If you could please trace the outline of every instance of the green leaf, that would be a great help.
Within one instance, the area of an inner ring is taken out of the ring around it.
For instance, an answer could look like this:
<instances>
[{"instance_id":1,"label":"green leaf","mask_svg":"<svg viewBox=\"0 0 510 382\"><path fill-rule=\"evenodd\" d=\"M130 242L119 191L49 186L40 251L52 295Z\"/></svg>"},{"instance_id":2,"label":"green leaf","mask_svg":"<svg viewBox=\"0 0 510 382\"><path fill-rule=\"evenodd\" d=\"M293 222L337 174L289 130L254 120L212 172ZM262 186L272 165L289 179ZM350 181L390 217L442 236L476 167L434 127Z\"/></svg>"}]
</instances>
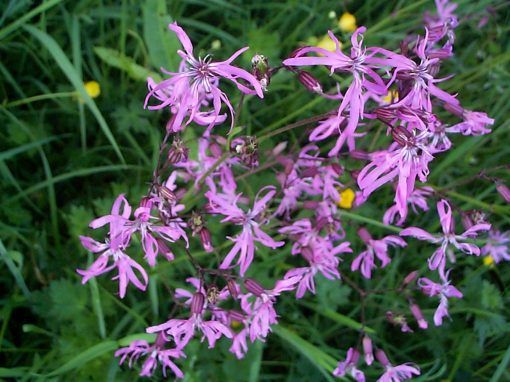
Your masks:
<instances>
[{"instance_id":1,"label":"green leaf","mask_svg":"<svg viewBox=\"0 0 510 382\"><path fill-rule=\"evenodd\" d=\"M333 381L331 374L335 367L336 363L335 359L312 344L288 329L287 329L280 324L272 328L273 332L290 344L303 355L310 360L313 365L315 365L328 381Z\"/></svg>"},{"instance_id":2,"label":"green leaf","mask_svg":"<svg viewBox=\"0 0 510 382\"><path fill-rule=\"evenodd\" d=\"M151 61L154 67L158 69L162 67L170 71L177 71L181 59L176 52L180 48L180 44L175 34L168 29L168 26L173 20L168 14L165 0L147 0L143 8L143 23L144 27L143 32L145 42L147 45Z\"/></svg>"},{"instance_id":3,"label":"green leaf","mask_svg":"<svg viewBox=\"0 0 510 382\"><path fill-rule=\"evenodd\" d=\"M100 127L112 146L117 155L122 163L124 164L125 160L115 139L106 121L94 101L88 94L78 73L61 48L51 36L44 32L32 26L25 26L24 28L41 42L43 45L51 54L60 68L74 87L80 94L82 98L96 119Z\"/></svg>"},{"instance_id":4,"label":"green leaf","mask_svg":"<svg viewBox=\"0 0 510 382\"><path fill-rule=\"evenodd\" d=\"M157 73L153 72L138 64L131 58L124 55L120 52L113 49L102 47L94 47L94 52L98 55L101 60L110 66L122 70L130 77L135 80L145 82L148 77L152 77L157 82L161 81L161 76Z\"/></svg>"},{"instance_id":5,"label":"green leaf","mask_svg":"<svg viewBox=\"0 0 510 382\"><path fill-rule=\"evenodd\" d=\"M117 349L118 345L117 341L105 341L93 346L79 354L63 365L55 370L46 375L47 377L51 377L59 375L80 367L97 358L103 355L103 354L111 352Z\"/></svg>"},{"instance_id":6,"label":"green leaf","mask_svg":"<svg viewBox=\"0 0 510 382\"><path fill-rule=\"evenodd\" d=\"M34 17L42 13L60 3L63 0L48 0L24 15L19 18L15 21L4 28L0 30L0 40L19 28L22 24Z\"/></svg>"}]
</instances>

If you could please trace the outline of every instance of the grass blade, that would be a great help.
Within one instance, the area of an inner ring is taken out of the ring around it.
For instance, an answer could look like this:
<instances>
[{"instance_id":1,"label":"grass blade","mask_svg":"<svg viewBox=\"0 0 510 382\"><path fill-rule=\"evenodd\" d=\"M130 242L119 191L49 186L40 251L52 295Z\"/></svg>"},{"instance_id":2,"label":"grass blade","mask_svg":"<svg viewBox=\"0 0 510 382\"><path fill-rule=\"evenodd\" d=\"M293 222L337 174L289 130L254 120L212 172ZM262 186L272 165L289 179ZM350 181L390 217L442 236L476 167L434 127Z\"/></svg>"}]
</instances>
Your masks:
<instances>
[{"instance_id":1,"label":"grass blade","mask_svg":"<svg viewBox=\"0 0 510 382\"><path fill-rule=\"evenodd\" d=\"M87 93L83 83L78 73L61 48L53 38L44 32L32 26L25 26L24 28L41 42L46 49L48 50L68 79L75 88L80 94L86 105L87 105L99 124L103 132L111 144L114 150L122 163L125 164L125 160L115 139L109 127L94 101L92 99Z\"/></svg>"}]
</instances>

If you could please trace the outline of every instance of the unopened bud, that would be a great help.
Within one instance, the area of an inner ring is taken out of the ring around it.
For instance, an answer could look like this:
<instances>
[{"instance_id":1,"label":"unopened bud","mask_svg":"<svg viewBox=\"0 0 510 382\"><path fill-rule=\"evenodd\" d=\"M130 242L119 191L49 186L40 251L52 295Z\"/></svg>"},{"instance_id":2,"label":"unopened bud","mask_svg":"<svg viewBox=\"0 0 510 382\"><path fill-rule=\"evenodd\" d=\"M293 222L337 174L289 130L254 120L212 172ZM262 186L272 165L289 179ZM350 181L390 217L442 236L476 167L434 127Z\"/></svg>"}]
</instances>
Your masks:
<instances>
[{"instance_id":1,"label":"unopened bud","mask_svg":"<svg viewBox=\"0 0 510 382\"><path fill-rule=\"evenodd\" d=\"M239 287L235 280L231 279L229 279L227 283L227 287L230 294L233 299L237 299L239 292Z\"/></svg>"},{"instance_id":2,"label":"unopened bud","mask_svg":"<svg viewBox=\"0 0 510 382\"><path fill-rule=\"evenodd\" d=\"M418 326L422 329L426 329L428 328L428 324L423 315L418 305L413 303L410 307L411 312L418 323Z\"/></svg>"},{"instance_id":3,"label":"unopened bud","mask_svg":"<svg viewBox=\"0 0 510 382\"><path fill-rule=\"evenodd\" d=\"M208 229L204 227L200 230L200 234L199 235L201 243L204 249L207 253L209 253L213 252L213 248L211 240L211 235Z\"/></svg>"},{"instance_id":4,"label":"unopened bud","mask_svg":"<svg viewBox=\"0 0 510 382\"><path fill-rule=\"evenodd\" d=\"M496 188L498 192L503 198L507 203L510 203L510 189L504 184L498 181L496 185Z\"/></svg>"},{"instance_id":5,"label":"unopened bud","mask_svg":"<svg viewBox=\"0 0 510 382\"><path fill-rule=\"evenodd\" d=\"M205 297L203 293L198 292L193 295L191 303L191 312L194 314L201 314L203 310L205 301Z\"/></svg>"},{"instance_id":6,"label":"unopened bud","mask_svg":"<svg viewBox=\"0 0 510 382\"><path fill-rule=\"evenodd\" d=\"M367 365L371 365L373 362L374 358L373 351L373 347L371 338L365 335L363 338L362 342L364 354L364 358Z\"/></svg>"},{"instance_id":7,"label":"unopened bud","mask_svg":"<svg viewBox=\"0 0 510 382\"><path fill-rule=\"evenodd\" d=\"M256 296L259 297L264 293L264 289L259 283L254 280L250 278L246 279L245 278L244 284L245 288L251 293Z\"/></svg>"},{"instance_id":8,"label":"unopened bud","mask_svg":"<svg viewBox=\"0 0 510 382\"><path fill-rule=\"evenodd\" d=\"M377 349L376 352L376 357L379 363L384 367L385 367L391 364L390 363L385 353L382 349Z\"/></svg>"},{"instance_id":9,"label":"unopened bud","mask_svg":"<svg viewBox=\"0 0 510 382\"><path fill-rule=\"evenodd\" d=\"M371 235L370 234L367 229L363 228L358 229L358 232L357 232L359 236L365 243L369 243L372 239Z\"/></svg>"},{"instance_id":10,"label":"unopened bud","mask_svg":"<svg viewBox=\"0 0 510 382\"><path fill-rule=\"evenodd\" d=\"M403 286L406 286L415 280L418 275L418 271L414 271L410 273L404 278L402 285L403 283Z\"/></svg>"},{"instance_id":11,"label":"unopened bud","mask_svg":"<svg viewBox=\"0 0 510 382\"><path fill-rule=\"evenodd\" d=\"M323 92L322 87L320 83L313 75L306 71L300 70L298 73L298 79L299 81L308 91L321 94Z\"/></svg>"}]
</instances>

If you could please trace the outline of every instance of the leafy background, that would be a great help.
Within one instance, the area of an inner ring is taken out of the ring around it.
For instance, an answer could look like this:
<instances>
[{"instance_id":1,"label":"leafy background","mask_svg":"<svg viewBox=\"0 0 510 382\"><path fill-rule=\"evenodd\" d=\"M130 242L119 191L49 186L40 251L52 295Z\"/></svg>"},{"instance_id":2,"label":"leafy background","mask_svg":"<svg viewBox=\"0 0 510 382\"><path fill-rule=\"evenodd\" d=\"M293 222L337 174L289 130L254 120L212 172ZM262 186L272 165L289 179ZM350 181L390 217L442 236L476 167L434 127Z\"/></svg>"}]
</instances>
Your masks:
<instances>
[{"instance_id":1,"label":"leafy background","mask_svg":"<svg viewBox=\"0 0 510 382\"><path fill-rule=\"evenodd\" d=\"M367 26L366 43L396 49L407 34L421 32L423 11L434 10L433 0L379 1L248 0L110 1L103 0L47 1L3 0L0 9L0 190L0 290L0 378L34 381L58 380L97 381L137 380L137 372L119 366L112 353L150 325L164 321L172 305L170 291L181 285L192 270L178 247L176 261L151 269L151 282L147 295L131 289L124 300L117 299L115 285L105 276L82 287L75 270L93 260L80 245L77 236L89 232L86 225L94 217L108 212L115 195L124 191L134 203L143 194L154 165L167 114L143 111L147 75L158 76L159 67L172 68L178 63L175 52L178 43L165 26L174 18L188 31L198 50L224 59L234 50L248 44L252 49L237 62L246 68L253 53L264 53L275 66L304 40L323 36L336 22L327 17L330 11L355 13L358 24ZM470 178L482 169L492 169L509 161L510 77L509 7L506 1L460 1L458 10L462 23L457 32L456 55L442 71L456 74L443 88L456 93L468 109L485 111L496 120L493 134L481 137L454 137L454 148L432 162L429 182L464 209L484 209L496 227L509 228L510 210L489 182ZM509 266L486 267L480 258L462 258L453 283L461 287L466 298L451 305L452 322L407 336L385 322L384 313L389 310L406 312L406 301L389 293L371 297L366 315L375 340L398 362L415 361L422 367L422 381L510 381ZM279 299L280 324L266 343L256 343L242 362L229 355L226 342L211 352L196 340L189 345L183 366L187 381L237 381L278 380L329 381L337 360L358 340L359 299L355 292L342 283L319 280L318 294L297 302L292 295ZM262 134L294 121L327 111L333 104L307 93L289 74L277 74L264 101L247 99L239 123L251 134ZM433 248L414 242L370 282L351 276L366 288L393 287L411 270L422 267ZM374 235L386 234L393 229L376 224L393 199L389 186L372 197L363 208L345 213L348 238L354 238L357 224L369 224ZM260 250L258 261L251 274L268 286L291 265L288 246L276 253ZM439 228L433 207L431 213L416 217L413 223L434 231ZM268 180L257 173L241 182L249 196ZM82 82L96 80L101 86L101 96L93 100L87 95ZM267 139L265 148L283 140L298 141L295 133ZM436 301L419 300L429 320L433 313ZM216 223L213 238L223 243L225 231ZM204 264L215 263L196 246L195 254ZM385 138L377 134L369 146L384 147ZM477 25L482 15L489 15L488 24L481 29ZM508 180L508 173L497 171L492 174ZM186 140L193 143L193 129L188 129ZM376 380L377 370L368 372L368 380ZM349 262L343 263L340 269L348 271Z\"/></svg>"}]
</instances>

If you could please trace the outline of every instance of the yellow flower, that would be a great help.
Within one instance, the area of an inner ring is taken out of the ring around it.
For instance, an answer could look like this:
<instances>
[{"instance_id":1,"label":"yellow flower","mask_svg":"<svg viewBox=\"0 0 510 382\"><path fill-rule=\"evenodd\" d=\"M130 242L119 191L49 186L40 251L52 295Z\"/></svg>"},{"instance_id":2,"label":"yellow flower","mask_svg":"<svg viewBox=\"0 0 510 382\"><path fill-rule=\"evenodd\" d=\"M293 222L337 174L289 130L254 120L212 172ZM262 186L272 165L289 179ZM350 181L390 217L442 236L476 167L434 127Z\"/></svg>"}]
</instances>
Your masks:
<instances>
[{"instance_id":1,"label":"yellow flower","mask_svg":"<svg viewBox=\"0 0 510 382\"><path fill-rule=\"evenodd\" d=\"M490 267L494 266L494 260L492 256L488 255L483 258L483 262L485 266Z\"/></svg>"},{"instance_id":2,"label":"yellow flower","mask_svg":"<svg viewBox=\"0 0 510 382\"><path fill-rule=\"evenodd\" d=\"M389 90L386 96L382 97L382 100L386 103L388 104L393 103L398 101L398 91L396 90Z\"/></svg>"},{"instance_id":3,"label":"yellow flower","mask_svg":"<svg viewBox=\"0 0 510 382\"><path fill-rule=\"evenodd\" d=\"M348 12L344 12L338 21L338 25L339 29L343 32L353 32L355 31L357 27L356 23L356 19L354 15Z\"/></svg>"},{"instance_id":4,"label":"yellow flower","mask_svg":"<svg viewBox=\"0 0 510 382\"><path fill-rule=\"evenodd\" d=\"M92 98L97 98L101 93L101 89L99 83L95 81L89 81L84 84L84 86L86 91L88 95Z\"/></svg>"},{"instance_id":5,"label":"yellow flower","mask_svg":"<svg viewBox=\"0 0 510 382\"><path fill-rule=\"evenodd\" d=\"M336 51L336 46L334 42L332 41L328 35L323 36L318 42L316 46L332 52ZM340 49L341 47L341 42L340 44Z\"/></svg>"},{"instance_id":6,"label":"yellow flower","mask_svg":"<svg viewBox=\"0 0 510 382\"><path fill-rule=\"evenodd\" d=\"M353 203L355 199L355 192L350 188L348 188L340 192L340 199L337 203L337 204L340 208L347 209L351 209L353 205Z\"/></svg>"}]
</instances>

